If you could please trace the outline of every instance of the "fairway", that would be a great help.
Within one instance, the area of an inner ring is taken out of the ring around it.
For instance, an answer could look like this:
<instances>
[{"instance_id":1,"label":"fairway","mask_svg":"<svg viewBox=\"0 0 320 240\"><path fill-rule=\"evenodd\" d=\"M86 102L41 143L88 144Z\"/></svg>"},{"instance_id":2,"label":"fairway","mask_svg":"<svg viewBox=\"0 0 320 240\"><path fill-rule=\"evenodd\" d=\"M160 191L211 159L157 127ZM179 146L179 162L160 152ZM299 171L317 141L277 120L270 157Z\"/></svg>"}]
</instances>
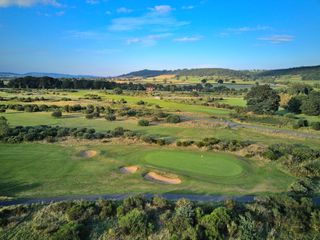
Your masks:
<instances>
[{"instance_id":1,"label":"fairway","mask_svg":"<svg viewBox=\"0 0 320 240\"><path fill-rule=\"evenodd\" d=\"M227 177L236 176L242 173L243 169L240 164L240 160L234 156L229 154L215 153L210 153L178 151L153 151L153 152L146 154L144 159L148 164L153 165L159 167L166 168L175 171L184 172L190 176L194 175L201 175L209 177Z\"/></svg>"}]
</instances>

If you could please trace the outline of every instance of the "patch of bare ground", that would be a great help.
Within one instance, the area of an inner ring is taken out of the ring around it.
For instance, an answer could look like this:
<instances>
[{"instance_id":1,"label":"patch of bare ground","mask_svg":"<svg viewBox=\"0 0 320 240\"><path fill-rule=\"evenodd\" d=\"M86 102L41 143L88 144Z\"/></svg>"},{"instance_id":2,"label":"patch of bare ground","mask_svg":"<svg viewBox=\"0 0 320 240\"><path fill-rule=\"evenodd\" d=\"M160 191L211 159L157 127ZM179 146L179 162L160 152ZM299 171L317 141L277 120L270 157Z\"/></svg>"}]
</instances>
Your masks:
<instances>
[{"instance_id":1,"label":"patch of bare ground","mask_svg":"<svg viewBox=\"0 0 320 240\"><path fill-rule=\"evenodd\" d=\"M80 152L80 156L84 158L91 158L96 156L97 154L97 152L93 150L86 150L88 151L84 151Z\"/></svg>"},{"instance_id":2,"label":"patch of bare ground","mask_svg":"<svg viewBox=\"0 0 320 240\"><path fill-rule=\"evenodd\" d=\"M182 182L180 178L176 177L175 178L171 177L168 177L155 172L149 172L143 177L147 180L164 184L180 184Z\"/></svg>"},{"instance_id":3,"label":"patch of bare ground","mask_svg":"<svg viewBox=\"0 0 320 240\"><path fill-rule=\"evenodd\" d=\"M139 169L139 167L137 166L129 166L125 167L121 167L120 169L120 172L126 174L132 174L138 171Z\"/></svg>"}]
</instances>

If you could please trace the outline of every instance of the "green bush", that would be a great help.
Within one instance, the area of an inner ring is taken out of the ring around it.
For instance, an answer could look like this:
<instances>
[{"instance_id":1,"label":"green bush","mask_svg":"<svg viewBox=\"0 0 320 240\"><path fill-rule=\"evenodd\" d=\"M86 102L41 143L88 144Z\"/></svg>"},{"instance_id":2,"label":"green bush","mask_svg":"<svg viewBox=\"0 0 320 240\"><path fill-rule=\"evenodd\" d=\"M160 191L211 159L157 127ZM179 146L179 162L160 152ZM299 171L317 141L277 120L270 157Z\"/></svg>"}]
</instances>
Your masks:
<instances>
[{"instance_id":1,"label":"green bush","mask_svg":"<svg viewBox=\"0 0 320 240\"><path fill-rule=\"evenodd\" d=\"M149 126L150 124L148 120L142 119L138 121L138 125L141 126Z\"/></svg>"},{"instance_id":2,"label":"green bush","mask_svg":"<svg viewBox=\"0 0 320 240\"><path fill-rule=\"evenodd\" d=\"M106 120L111 121L115 121L116 120L116 116L113 114L107 114L105 117Z\"/></svg>"},{"instance_id":3,"label":"green bush","mask_svg":"<svg viewBox=\"0 0 320 240\"><path fill-rule=\"evenodd\" d=\"M181 122L181 120L180 116L176 115L169 115L166 120L168 123L177 123Z\"/></svg>"},{"instance_id":4,"label":"green bush","mask_svg":"<svg viewBox=\"0 0 320 240\"><path fill-rule=\"evenodd\" d=\"M311 124L311 128L318 131L320 130L320 122L312 122Z\"/></svg>"},{"instance_id":5,"label":"green bush","mask_svg":"<svg viewBox=\"0 0 320 240\"><path fill-rule=\"evenodd\" d=\"M51 116L57 118L61 118L62 116L62 112L60 111L56 111L52 112Z\"/></svg>"}]
</instances>

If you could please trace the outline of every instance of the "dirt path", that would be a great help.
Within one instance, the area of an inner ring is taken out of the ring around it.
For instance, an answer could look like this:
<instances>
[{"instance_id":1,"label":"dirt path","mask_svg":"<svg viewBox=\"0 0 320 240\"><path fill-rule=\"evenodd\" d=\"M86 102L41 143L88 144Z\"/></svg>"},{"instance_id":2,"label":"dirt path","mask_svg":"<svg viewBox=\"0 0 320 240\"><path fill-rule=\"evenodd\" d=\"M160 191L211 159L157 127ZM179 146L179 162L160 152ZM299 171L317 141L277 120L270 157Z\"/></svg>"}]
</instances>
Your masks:
<instances>
[{"instance_id":1,"label":"dirt path","mask_svg":"<svg viewBox=\"0 0 320 240\"><path fill-rule=\"evenodd\" d=\"M100 199L111 200L122 200L129 197L135 194L107 194L105 195L98 195L76 196L55 197L49 198L43 198L21 199L0 202L0 207L7 206L11 206L21 204L28 205L33 204L37 204L41 203L46 204L57 202L68 201L82 200L91 201L95 201ZM256 201L256 197L253 195L236 196L216 195L204 195L182 194L173 194L167 193L169 194L159 194L164 198L171 201L175 201L183 198L187 199L191 201L208 202L222 202L226 200L231 199L237 202L244 203L250 203ZM318 196L313 198L313 202L317 205L320 205L320 196ZM157 194L144 194L144 198L150 199Z\"/></svg>"},{"instance_id":2,"label":"dirt path","mask_svg":"<svg viewBox=\"0 0 320 240\"><path fill-rule=\"evenodd\" d=\"M95 201L100 199L111 200L122 200L134 194L107 194L105 195L99 195L77 196L69 196L61 197L43 198L21 199L0 202L0 206L9 206L21 204L27 205L40 203L47 204L56 202L69 201L82 200L91 201ZM181 194L163 194L159 196L161 196L168 200L174 201L179 199L184 198L194 201L213 202L217 202L224 201L228 199L232 199L238 202L251 202L255 201L255 197L250 195L244 196L229 196L217 195L213 196L207 195L203 195ZM143 194L147 199L151 199L156 194Z\"/></svg>"}]
</instances>

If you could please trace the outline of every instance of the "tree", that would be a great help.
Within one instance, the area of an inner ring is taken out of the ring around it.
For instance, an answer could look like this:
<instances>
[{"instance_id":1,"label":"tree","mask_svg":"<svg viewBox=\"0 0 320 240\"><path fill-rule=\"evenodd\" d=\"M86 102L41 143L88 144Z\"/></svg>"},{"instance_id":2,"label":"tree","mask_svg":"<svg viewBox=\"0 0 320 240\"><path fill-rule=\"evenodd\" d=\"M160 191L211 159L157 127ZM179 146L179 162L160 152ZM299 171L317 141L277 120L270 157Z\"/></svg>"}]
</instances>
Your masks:
<instances>
[{"instance_id":1,"label":"tree","mask_svg":"<svg viewBox=\"0 0 320 240\"><path fill-rule=\"evenodd\" d=\"M146 213L142 210L137 209L135 208L124 216L119 219L119 226L123 231L125 234L129 234L135 236L137 235L144 236L147 234L148 226L147 217Z\"/></svg>"},{"instance_id":2,"label":"tree","mask_svg":"<svg viewBox=\"0 0 320 240\"><path fill-rule=\"evenodd\" d=\"M303 94L307 95L314 89L311 86L303 83L296 83L289 86L288 91L289 94L294 95Z\"/></svg>"},{"instance_id":3,"label":"tree","mask_svg":"<svg viewBox=\"0 0 320 240\"><path fill-rule=\"evenodd\" d=\"M6 136L8 134L9 130L9 125L7 119L5 117L1 116L0 119L0 138Z\"/></svg>"},{"instance_id":4,"label":"tree","mask_svg":"<svg viewBox=\"0 0 320 240\"><path fill-rule=\"evenodd\" d=\"M292 98L288 101L286 109L290 112L298 114L301 113L300 106L301 108L301 104L302 104L300 99L296 97L294 97Z\"/></svg>"},{"instance_id":5,"label":"tree","mask_svg":"<svg viewBox=\"0 0 320 240\"><path fill-rule=\"evenodd\" d=\"M280 104L280 97L275 90L274 90L268 85L258 85L251 88L251 89L248 93L245 98L246 101L247 99L247 106L248 110L258 114L271 114L275 113L278 109Z\"/></svg>"},{"instance_id":6,"label":"tree","mask_svg":"<svg viewBox=\"0 0 320 240\"><path fill-rule=\"evenodd\" d=\"M301 108L302 113L306 114L307 115L311 115L316 116L320 115L320 92L314 91L312 91L308 96L302 103Z\"/></svg>"},{"instance_id":7,"label":"tree","mask_svg":"<svg viewBox=\"0 0 320 240\"><path fill-rule=\"evenodd\" d=\"M216 83L222 84L225 82L221 79L220 79L216 81L218 82Z\"/></svg>"},{"instance_id":8,"label":"tree","mask_svg":"<svg viewBox=\"0 0 320 240\"><path fill-rule=\"evenodd\" d=\"M207 83L207 79L202 79L201 82L203 84Z\"/></svg>"},{"instance_id":9,"label":"tree","mask_svg":"<svg viewBox=\"0 0 320 240\"><path fill-rule=\"evenodd\" d=\"M231 222L231 218L229 214L227 209L224 207L220 207L213 210L213 212L209 215L205 215L201 220L201 224L204 228L205 226L205 231L207 239L226 239L227 233L228 235L227 227L230 222Z\"/></svg>"}]
</instances>

